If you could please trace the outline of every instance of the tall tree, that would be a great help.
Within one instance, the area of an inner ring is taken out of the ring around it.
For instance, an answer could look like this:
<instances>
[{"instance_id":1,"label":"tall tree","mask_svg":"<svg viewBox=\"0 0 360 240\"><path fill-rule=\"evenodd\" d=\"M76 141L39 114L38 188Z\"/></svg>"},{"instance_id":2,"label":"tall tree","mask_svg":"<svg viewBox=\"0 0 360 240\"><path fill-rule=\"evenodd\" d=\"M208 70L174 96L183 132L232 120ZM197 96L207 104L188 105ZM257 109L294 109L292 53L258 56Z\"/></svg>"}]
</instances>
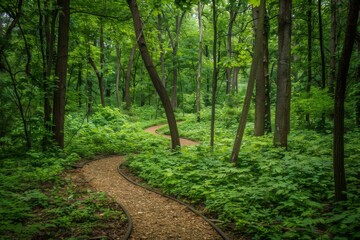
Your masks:
<instances>
[{"instance_id":1,"label":"tall tree","mask_svg":"<svg viewBox=\"0 0 360 240\"><path fill-rule=\"evenodd\" d=\"M217 82L218 75L217 60L217 44L218 40L217 25L217 11L216 0L212 0L213 23L213 73L212 92L212 96L211 115L211 119L210 140L210 146L213 147L214 145L215 121L215 106L216 102Z\"/></svg>"},{"instance_id":2,"label":"tall tree","mask_svg":"<svg viewBox=\"0 0 360 240\"><path fill-rule=\"evenodd\" d=\"M265 102L266 104L265 97L266 89L265 82L266 78L264 70L264 60L267 56L264 56L264 51L265 43L264 45L265 31L266 31L264 25L262 28L263 30L261 38L262 38L262 42L260 46L259 45L260 50L263 54L259 58L257 68L258 69L256 77L256 85L255 92L256 90L255 109L254 136L260 136L264 135L265 129ZM259 22L259 7L253 7L253 14L255 34L259 24L265 24L265 17L263 22Z\"/></svg>"},{"instance_id":3,"label":"tall tree","mask_svg":"<svg viewBox=\"0 0 360 240\"><path fill-rule=\"evenodd\" d=\"M124 91L125 97L126 109L129 110L130 110L131 106L130 87L131 75L131 71L134 60L135 53L136 49L136 45L135 44L132 48L130 53L128 65L126 74Z\"/></svg>"},{"instance_id":4,"label":"tall tree","mask_svg":"<svg viewBox=\"0 0 360 240\"><path fill-rule=\"evenodd\" d=\"M119 44L118 43L115 45L116 53L116 81L115 86L116 84L115 91L115 95L116 99L117 107L120 108L120 104L119 89L120 76L121 68L121 53Z\"/></svg>"},{"instance_id":5,"label":"tall tree","mask_svg":"<svg viewBox=\"0 0 360 240\"><path fill-rule=\"evenodd\" d=\"M59 17L58 40L56 70L55 74L57 79L56 83L56 87L54 95L53 112L53 126L54 138L58 145L62 148L64 147L64 131L65 109L66 87L67 64L68 56L69 31L70 15L70 0L58 0L57 3L60 9Z\"/></svg>"},{"instance_id":6,"label":"tall tree","mask_svg":"<svg viewBox=\"0 0 360 240\"><path fill-rule=\"evenodd\" d=\"M265 12L266 0L261 0L260 2L258 26L256 30L255 42L254 55L252 61L247 89L243 107L237 131L231 156L231 162L237 163L238 159L238 155L240 150L245 128L247 116L250 108L251 100L255 83L255 81L257 74L258 66L262 64L259 63L262 61L263 51L263 41L262 37L263 37L264 26Z\"/></svg>"},{"instance_id":7,"label":"tall tree","mask_svg":"<svg viewBox=\"0 0 360 240\"><path fill-rule=\"evenodd\" d=\"M274 145L278 146L287 147L288 143L287 139L290 128L290 110L291 90L290 67L291 45L291 20L292 4L292 0L280 0L279 3L278 28L278 60L277 83L276 109L275 118Z\"/></svg>"},{"instance_id":8,"label":"tall tree","mask_svg":"<svg viewBox=\"0 0 360 240\"><path fill-rule=\"evenodd\" d=\"M229 14L229 21L227 35L227 56L229 61L231 62L233 53L232 55L233 50L232 46L232 42L233 28L238 12L235 5L237 1L230 1ZM231 87L232 81L233 83L233 78L232 73L233 67L229 66L226 69L226 92L227 94L230 93Z\"/></svg>"},{"instance_id":9,"label":"tall tree","mask_svg":"<svg viewBox=\"0 0 360 240\"><path fill-rule=\"evenodd\" d=\"M337 74L335 91L334 110L334 131L333 154L334 173L335 189L335 199L338 201L347 200L346 189L347 189L346 182L344 162L344 106L348 71L350 63L350 60L354 43L356 34L360 7L360 1L356 0L349 0L347 21L346 26L345 37Z\"/></svg>"},{"instance_id":10,"label":"tall tree","mask_svg":"<svg viewBox=\"0 0 360 240\"><path fill-rule=\"evenodd\" d=\"M152 59L148 50L147 46L143 32L142 23L136 0L126 0L132 13L135 32L136 37L139 49L143 60L150 77L164 107L168 123L171 136L171 144L173 149L174 149L180 146L179 136L176 121L172 106L170 100L167 95L165 87L163 85L154 65Z\"/></svg>"},{"instance_id":11,"label":"tall tree","mask_svg":"<svg viewBox=\"0 0 360 240\"><path fill-rule=\"evenodd\" d=\"M334 94L334 84L336 77L336 59L337 39L337 11L337 0L331 0L331 23L330 44L330 65L329 84L329 92L332 97Z\"/></svg>"},{"instance_id":12,"label":"tall tree","mask_svg":"<svg viewBox=\"0 0 360 240\"><path fill-rule=\"evenodd\" d=\"M170 40L170 42L172 49L172 58L173 70L172 68L173 75L171 91L171 102L174 109L178 108L177 107L177 88L178 68L178 61L177 56L179 44L180 31L181 27L185 14L185 12L182 12L180 16L176 14L175 21L175 32L174 36L171 34L169 26L166 25L166 29ZM163 14L163 15L165 19L165 14Z\"/></svg>"},{"instance_id":13,"label":"tall tree","mask_svg":"<svg viewBox=\"0 0 360 240\"><path fill-rule=\"evenodd\" d=\"M313 32L312 25L312 0L308 0L307 13L307 49L307 73L306 92L310 95L312 80L312 30ZM306 121L309 126L310 124L310 116L308 112L306 115Z\"/></svg>"},{"instance_id":14,"label":"tall tree","mask_svg":"<svg viewBox=\"0 0 360 240\"><path fill-rule=\"evenodd\" d=\"M198 1L198 13L199 33L199 61L197 78L197 82L196 99L196 105L197 121L200 122L200 115L201 101L200 97L201 91L201 85L202 69L202 65L203 45L203 36L202 17L202 8L201 1Z\"/></svg>"}]
</instances>

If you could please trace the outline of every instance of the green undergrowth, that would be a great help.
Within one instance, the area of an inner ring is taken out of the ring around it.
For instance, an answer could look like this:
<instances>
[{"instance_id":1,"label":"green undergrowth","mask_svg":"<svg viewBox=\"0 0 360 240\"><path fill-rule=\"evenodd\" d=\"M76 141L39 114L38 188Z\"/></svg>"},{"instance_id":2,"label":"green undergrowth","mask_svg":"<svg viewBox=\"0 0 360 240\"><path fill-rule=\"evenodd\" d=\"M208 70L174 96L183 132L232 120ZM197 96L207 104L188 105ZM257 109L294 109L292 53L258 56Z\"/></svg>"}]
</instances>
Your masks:
<instances>
[{"instance_id":1,"label":"green undergrowth","mask_svg":"<svg viewBox=\"0 0 360 240\"><path fill-rule=\"evenodd\" d=\"M67 128L68 130L67 139L71 139L67 142L66 151L76 153L82 157L88 158L97 155L104 155L123 154L141 152L156 148L161 145L168 146L168 141L162 138L143 131L143 124L135 121L137 120L117 109L107 108L99 108L96 112L92 114L88 121L86 120L82 123L82 119L77 116L69 115L67 117Z\"/></svg>"},{"instance_id":2,"label":"green undergrowth","mask_svg":"<svg viewBox=\"0 0 360 240\"><path fill-rule=\"evenodd\" d=\"M64 170L70 165L79 160L78 155L74 154L67 155L63 153L40 153L31 151L23 155L1 159L0 164L0 239L84 239L99 234L99 229L108 228L104 224L113 224L111 219L116 219L125 224L126 217L118 206L115 206L104 194L93 192L89 190L79 188L64 178Z\"/></svg>"},{"instance_id":3,"label":"green undergrowth","mask_svg":"<svg viewBox=\"0 0 360 240\"><path fill-rule=\"evenodd\" d=\"M226 223L234 223L238 234L256 239L360 239L360 136L359 131L346 134L346 165L349 200L340 204L334 203L334 194L332 162L332 136L320 134L310 130L292 131L289 141L291 146L288 150L272 147L272 136L256 137L251 137L252 126L248 125L239 158L239 162L236 167L229 162L235 127L217 124L218 128L216 132L216 144L213 152L207 145L208 125L189 121L179 125L180 135L203 141L204 143L195 147L185 148L180 152L154 150L129 157L129 165L132 170L155 187L161 187L167 194L188 199L195 204L205 202L206 210L217 215L220 220Z\"/></svg>"}]
</instances>

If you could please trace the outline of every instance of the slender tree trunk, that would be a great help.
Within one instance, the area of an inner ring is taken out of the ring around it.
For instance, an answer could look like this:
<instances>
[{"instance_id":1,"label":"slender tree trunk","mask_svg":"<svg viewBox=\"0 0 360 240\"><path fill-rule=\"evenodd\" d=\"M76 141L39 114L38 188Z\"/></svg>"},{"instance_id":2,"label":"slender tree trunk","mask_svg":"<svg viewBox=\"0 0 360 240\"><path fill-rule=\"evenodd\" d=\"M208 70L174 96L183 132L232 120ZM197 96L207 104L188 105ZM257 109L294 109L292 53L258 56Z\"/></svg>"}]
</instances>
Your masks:
<instances>
[{"instance_id":1,"label":"slender tree trunk","mask_svg":"<svg viewBox=\"0 0 360 240\"><path fill-rule=\"evenodd\" d=\"M78 76L77 81L76 90L78 97L78 105L79 109L81 108L82 104L82 96L81 92L82 82L82 64L79 64L78 72Z\"/></svg>"},{"instance_id":2,"label":"slender tree trunk","mask_svg":"<svg viewBox=\"0 0 360 240\"><path fill-rule=\"evenodd\" d=\"M116 50L116 80L115 95L116 99L117 107L120 108L120 104L119 89L120 74L121 70L121 53L120 49L119 44L116 44L115 48Z\"/></svg>"},{"instance_id":3,"label":"slender tree trunk","mask_svg":"<svg viewBox=\"0 0 360 240\"><path fill-rule=\"evenodd\" d=\"M173 37L168 27L165 29L167 30L172 48L172 54L173 68L172 72L173 72L172 86L171 91L171 100L172 106L175 110L177 107L177 84L178 66L177 55L179 42L180 30L184 16L185 16L185 12L183 12L179 18L178 14L176 17L175 36Z\"/></svg>"},{"instance_id":4,"label":"slender tree trunk","mask_svg":"<svg viewBox=\"0 0 360 240\"><path fill-rule=\"evenodd\" d=\"M104 52L105 47L104 44L104 32L103 21L101 18L100 27L100 39L99 43L100 47L100 71L98 75L98 76L100 95L102 107L104 107L106 106L104 93L104 73L103 73L105 61Z\"/></svg>"},{"instance_id":5,"label":"slender tree trunk","mask_svg":"<svg viewBox=\"0 0 360 240\"><path fill-rule=\"evenodd\" d=\"M61 10L59 14L58 44L58 50L56 66L56 72L55 72L57 79L56 85L56 89L54 94L53 113L53 126L54 138L58 145L62 148L64 147L64 131L65 109L66 87L67 62L68 58L69 27L70 13L70 0L58 0L57 2Z\"/></svg>"},{"instance_id":6,"label":"slender tree trunk","mask_svg":"<svg viewBox=\"0 0 360 240\"><path fill-rule=\"evenodd\" d=\"M322 12L321 8L322 2L321 0L318 0L318 8L319 26L319 43L320 47L321 63L321 81L322 79L321 85L323 89L326 87L326 75L325 71L326 67L325 62L325 57L323 39L323 31L322 16Z\"/></svg>"},{"instance_id":7,"label":"slender tree trunk","mask_svg":"<svg viewBox=\"0 0 360 240\"><path fill-rule=\"evenodd\" d=\"M334 109L334 141L333 152L334 170L335 192L335 197L336 201L347 200L346 188L346 180L344 162L344 105L346 88L347 76L350 63L350 60L354 43L356 34L358 17L360 8L360 1L356 0L349 0L347 20L344 43L340 61L339 63L336 81Z\"/></svg>"},{"instance_id":8,"label":"slender tree trunk","mask_svg":"<svg viewBox=\"0 0 360 240\"><path fill-rule=\"evenodd\" d=\"M87 111L87 116L89 116L91 112L92 106L92 100L93 102L92 95L92 82L90 77L89 76L89 71L87 68L86 73L86 89L87 95L86 93L87 97L87 108L86 113Z\"/></svg>"},{"instance_id":9,"label":"slender tree trunk","mask_svg":"<svg viewBox=\"0 0 360 240\"><path fill-rule=\"evenodd\" d=\"M201 91L201 85L202 69L202 65L203 45L203 37L202 18L202 8L201 1L198 1L198 13L199 33L199 61L197 78L197 82L196 101L196 106L197 118L197 122L200 122L201 98L200 97Z\"/></svg>"},{"instance_id":10,"label":"slender tree trunk","mask_svg":"<svg viewBox=\"0 0 360 240\"><path fill-rule=\"evenodd\" d=\"M288 134L290 130L290 112L291 90L290 70L291 48L291 20L292 0L280 0L279 20L278 35L278 64L277 87L276 109L275 120L274 145L278 146L287 147L288 142L287 140Z\"/></svg>"},{"instance_id":11,"label":"slender tree trunk","mask_svg":"<svg viewBox=\"0 0 360 240\"><path fill-rule=\"evenodd\" d=\"M210 145L213 149L214 145L214 141L215 123L215 106L216 102L217 82L218 75L217 62L217 13L216 0L212 0L213 21L213 32L214 30L213 37L213 74L212 91L212 95L211 116L211 120L210 141Z\"/></svg>"},{"instance_id":12,"label":"slender tree trunk","mask_svg":"<svg viewBox=\"0 0 360 240\"><path fill-rule=\"evenodd\" d=\"M165 88L163 85L154 65L149 52L147 46L143 32L141 20L137 5L136 0L126 0L132 13L133 18L136 37L141 55L150 77L154 86L158 93L163 105L166 114L170 132L171 136L171 144L173 149L174 149L180 146L180 141L176 121L172 106L170 100L167 95Z\"/></svg>"},{"instance_id":13,"label":"slender tree trunk","mask_svg":"<svg viewBox=\"0 0 360 240\"><path fill-rule=\"evenodd\" d=\"M237 11L236 11L232 8L229 12L230 17L228 29L227 38L227 56L230 62L232 59L232 36L233 26L236 19L237 13ZM226 93L229 94L231 89L231 85L233 81L232 78L233 78L232 75L233 67L230 67L230 66L226 68Z\"/></svg>"},{"instance_id":14,"label":"slender tree trunk","mask_svg":"<svg viewBox=\"0 0 360 240\"><path fill-rule=\"evenodd\" d=\"M264 70L265 88L265 125L264 127L266 132L269 133L272 131L271 124L271 103L270 96L271 88L269 76L269 52L268 43L270 27L269 17L265 13L264 36L263 42L264 48L264 53L263 66Z\"/></svg>"},{"instance_id":15,"label":"slender tree trunk","mask_svg":"<svg viewBox=\"0 0 360 240\"><path fill-rule=\"evenodd\" d=\"M125 82L125 95L126 109L129 110L130 110L131 106L130 89L131 75L132 64L133 65L136 48L136 45L134 45L131 50L129 60L128 65Z\"/></svg>"},{"instance_id":16,"label":"slender tree trunk","mask_svg":"<svg viewBox=\"0 0 360 240\"><path fill-rule=\"evenodd\" d=\"M157 24L158 32L158 37L160 50L160 54L161 72L161 80L165 88L166 88L165 68L165 53L163 45L163 39L162 34L163 30L162 25L162 21L161 14L158 14L158 26Z\"/></svg>"},{"instance_id":17,"label":"slender tree trunk","mask_svg":"<svg viewBox=\"0 0 360 240\"><path fill-rule=\"evenodd\" d=\"M307 45L308 50L307 61L307 76L306 91L308 95L310 95L312 80L312 30L313 32L312 25L312 0L308 0L307 17L307 30L308 34ZM306 121L308 126L310 126L310 116L307 112L306 117Z\"/></svg>"},{"instance_id":18,"label":"slender tree trunk","mask_svg":"<svg viewBox=\"0 0 360 240\"><path fill-rule=\"evenodd\" d=\"M263 136L265 131L265 85L264 62L264 54L261 54L259 58L257 67L258 70L256 76L256 85L255 92L256 90L255 109L254 136ZM265 24L265 21L261 22L257 20L259 17L259 7L255 7L253 10L253 18L255 19L254 23L255 35L256 31L260 24ZM264 53L264 42L263 41L265 32L264 30L264 26L262 26L263 31L261 37L262 41L260 46L256 46L261 48L260 52Z\"/></svg>"},{"instance_id":19,"label":"slender tree trunk","mask_svg":"<svg viewBox=\"0 0 360 240\"><path fill-rule=\"evenodd\" d=\"M323 38L323 31L322 16L322 12L321 7L322 3L321 0L318 0L318 8L319 26L319 40L320 44L321 68L321 77L322 81L321 85L322 89L325 89L326 85L326 69L325 56ZM325 125L325 113L322 113L322 117L320 126L322 130L323 129Z\"/></svg>"},{"instance_id":20,"label":"slender tree trunk","mask_svg":"<svg viewBox=\"0 0 360 240\"><path fill-rule=\"evenodd\" d=\"M355 112L356 120L356 124L359 128L360 126L360 88L358 87L357 91L356 104L356 114ZM359 86L360 86L360 63L358 63L357 69L357 73L356 77L358 86ZM357 45L358 55L360 55L360 35L358 35L357 38Z\"/></svg>"},{"instance_id":21,"label":"slender tree trunk","mask_svg":"<svg viewBox=\"0 0 360 240\"><path fill-rule=\"evenodd\" d=\"M251 100L252 95L255 83L255 79L257 75L258 66L262 60L263 52L263 41L262 36L263 38L264 24L265 12L266 0L262 0L260 1L258 26L256 30L255 42L254 55L252 61L247 89L243 107L239 124L237 131L231 156L231 162L237 163L238 159L238 155L240 150L245 128L247 116L250 108Z\"/></svg>"},{"instance_id":22,"label":"slender tree trunk","mask_svg":"<svg viewBox=\"0 0 360 240\"><path fill-rule=\"evenodd\" d=\"M336 17L337 9L337 0L331 0L331 23L330 44L330 65L329 86L329 92L331 96L334 96L334 85L336 77L336 60L337 36L336 38L337 32L337 15Z\"/></svg>"}]
</instances>

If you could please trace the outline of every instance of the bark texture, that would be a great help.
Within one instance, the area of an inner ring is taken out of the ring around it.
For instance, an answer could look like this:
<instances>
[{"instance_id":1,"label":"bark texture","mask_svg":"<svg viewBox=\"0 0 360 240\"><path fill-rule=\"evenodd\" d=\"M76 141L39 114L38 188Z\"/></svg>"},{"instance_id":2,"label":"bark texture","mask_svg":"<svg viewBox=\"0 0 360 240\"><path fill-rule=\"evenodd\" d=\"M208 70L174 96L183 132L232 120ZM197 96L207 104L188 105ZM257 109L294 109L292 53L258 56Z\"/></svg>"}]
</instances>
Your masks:
<instances>
[{"instance_id":1,"label":"bark texture","mask_svg":"<svg viewBox=\"0 0 360 240\"><path fill-rule=\"evenodd\" d=\"M356 0L350 0L348 7L348 14L343 48L338 68L338 72L336 82L334 108L334 131L333 154L334 173L335 189L335 199L338 201L347 200L346 189L346 182L344 162L344 106L346 87L348 70L349 68L352 51L355 39L360 6L360 1Z\"/></svg>"},{"instance_id":2,"label":"bark texture","mask_svg":"<svg viewBox=\"0 0 360 240\"><path fill-rule=\"evenodd\" d=\"M135 31L137 41L141 55L147 70L154 86L157 92L164 107L169 127L171 138L171 144L173 149L177 148L180 144L179 136L176 122L175 117L171 103L168 97L165 89L157 72L152 60L149 52L147 46L143 32L141 19L136 0L126 0L132 13Z\"/></svg>"},{"instance_id":3,"label":"bark texture","mask_svg":"<svg viewBox=\"0 0 360 240\"><path fill-rule=\"evenodd\" d=\"M53 128L54 138L58 145L62 148L64 147L64 127L65 109L66 87L67 62L68 58L69 27L70 17L70 0L58 0L57 2L60 9L59 18L58 41L58 52L56 66L56 72L55 72L57 79L56 85L56 89L54 94L53 113Z\"/></svg>"},{"instance_id":4,"label":"bark texture","mask_svg":"<svg viewBox=\"0 0 360 240\"><path fill-rule=\"evenodd\" d=\"M278 29L278 62L277 85L276 110L275 119L274 145L278 146L287 147L288 143L288 134L290 130L290 110L291 88L290 70L291 44L291 20L292 0L280 0L279 15L278 20L279 24Z\"/></svg>"}]
</instances>

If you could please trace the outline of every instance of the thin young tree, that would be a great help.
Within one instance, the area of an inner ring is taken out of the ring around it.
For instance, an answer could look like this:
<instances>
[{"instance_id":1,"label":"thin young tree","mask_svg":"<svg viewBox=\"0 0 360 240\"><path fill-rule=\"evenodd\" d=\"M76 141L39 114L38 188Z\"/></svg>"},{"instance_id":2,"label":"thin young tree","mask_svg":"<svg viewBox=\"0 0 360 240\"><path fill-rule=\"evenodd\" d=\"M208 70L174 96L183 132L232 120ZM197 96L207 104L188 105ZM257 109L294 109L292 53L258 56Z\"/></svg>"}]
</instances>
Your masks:
<instances>
[{"instance_id":1,"label":"thin young tree","mask_svg":"<svg viewBox=\"0 0 360 240\"><path fill-rule=\"evenodd\" d=\"M335 197L336 201L342 201L347 199L346 188L347 190L344 162L344 106L348 71L350 64L350 60L356 35L360 6L360 1L356 0L349 0L348 8L348 12L345 35L341 57L339 63L336 81L334 107L334 122L333 157L334 172L335 192Z\"/></svg>"},{"instance_id":2,"label":"thin young tree","mask_svg":"<svg viewBox=\"0 0 360 240\"><path fill-rule=\"evenodd\" d=\"M216 0L212 0L213 23L213 72L212 93L211 114L211 119L210 140L210 145L213 149L214 145L214 141L215 125L215 110L217 86L218 71L217 64L217 44L218 40L217 35L217 11Z\"/></svg>"},{"instance_id":3,"label":"thin young tree","mask_svg":"<svg viewBox=\"0 0 360 240\"><path fill-rule=\"evenodd\" d=\"M279 12L278 21L278 60L277 83L277 90L276 105L275 120L274 145L278 146L287 147L288 143L288 134L290 130L290 112L291 90L290 68L291 64L290 62L291 50L291 20L292 4L292 0L280 0Z\"/></svg>"},{"instance_id":4,"label":"thin young tree","mask_svg":"<svg viewBox=\"0 0 360 240\"><path fill-rule=\"evenodd\" d=\"M201 1L198 1L198 13L199 33L199 61L197 78L197 82L196 101L196 105L197 121L200 122L201 98L200 100L201 94L201 85L202 69L202 65L203 45L203 36L202 17L202 8Z\"/></svg>"},{"instance_id":5,"label":"thin young tree","mask_svg":"<svg viewBox=\"0 0 360 240\"><path fill-rule=\"evenodd\" d=\"M152 59L148 50L147 46L143 32L142 23L136 0L126 0L132 13L134 28L137 41L141 56L154 86L159 96L164 108L166 115L169 127L171 138L171 145L173 149L180 147L180 141L176 121L172 106L170 100L167 95L165 87L163 85L154 65Z\"/></svg>"},{"instance_id":6,"label":"thin young tree","mask_svg":"<svg viewBox=\"0 0 360 240\"><path fill-rule=\"evenodd\" d=\"M125 80L125 84L124 91L125 97L124 95L125 100L126 106L125 105L126 110L130 110L131 106L130 88L131 74L132 65L133 65L136 48L136 46L135 44L132 48L130 53L128 65Z\"/></svg>"},{"instance_id":7,"label":"thin young tree","mask_svg":"<svg viewBox=\"0 0 360 240\"><path fill-rule=\"evenodd\" d=\"M265 10L266 0L260 0L259 13L258 26L256 30L254 54L252 61L247 89L239 124L237 131L231 156L231 162L237 163L238 159L238 155L240 150L245 128L247 116L250 108L251 100L257 74L258 67L263 55L263 34L264 28Z\"/></svg>"}]
</instances>

